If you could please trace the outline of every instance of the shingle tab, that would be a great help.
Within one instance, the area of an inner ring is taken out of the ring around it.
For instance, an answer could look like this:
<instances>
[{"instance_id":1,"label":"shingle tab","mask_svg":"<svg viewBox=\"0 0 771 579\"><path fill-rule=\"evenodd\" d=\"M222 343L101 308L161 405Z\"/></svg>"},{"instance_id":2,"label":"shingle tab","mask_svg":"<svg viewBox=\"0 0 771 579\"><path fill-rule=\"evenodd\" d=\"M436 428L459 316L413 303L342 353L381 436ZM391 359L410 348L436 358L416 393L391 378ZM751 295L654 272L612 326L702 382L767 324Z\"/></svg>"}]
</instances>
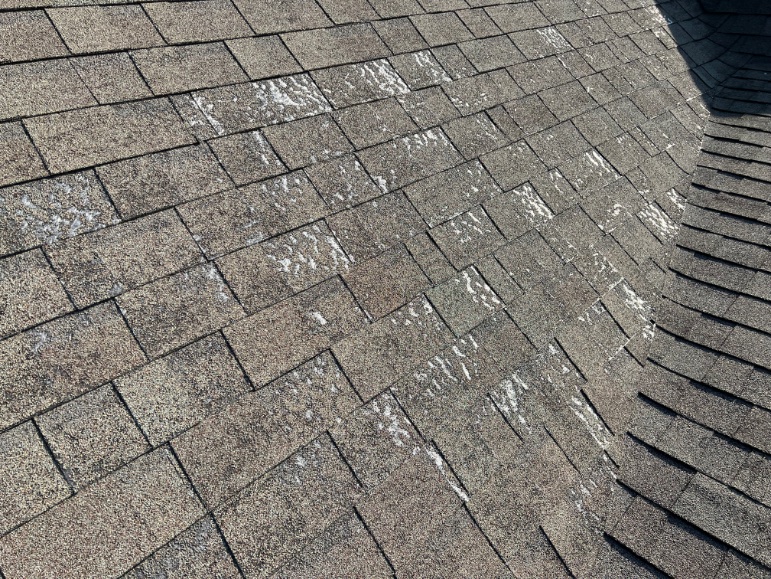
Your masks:
<instances>
[{"instance_id":1,"label":"shingle tab","mask_svg":"<svg viewBox=\"0 0 771 579\"><path fill-rule=\"evenodd\" d=\"M390 52L371 26L364 24L354 24L345 26L284 34L282 38L295 57L306 70L327 67L361 61L365 61L387 56Z\"/></svg>"},{"instance_id":2,"label":"shingle tab","mask_svg":"<svg viewBox=\"0 0 771 579\"><path fill-rule=\"evenodd\" d=\"M427 354L437 351L450 340L451 332L425 297L419 297L388 316L377 321L371 327L348 336L333 347L333 352L356 389L365 400L381 392L402 375L407 372Z\"/></svg>"},{"instance_id":3,"label":"shingle tab","mask_svg":"<svg viewBox=\"0 0 771 579\"><path fill-rule=\"evenodd\" d=\"M77 306L84 307L98 301L119 295L135 287L193 265L201 261L200 252L177 215L171 211L166 211L77 237L52 247L48 252L54 266Z\"/></svg>"},{"instance_id":4,"label":"shingle tab","mask_svg":"<svg viewBox=\"0 0 771 579\"><path fill-rule=\"evenodd\" d=\"M0 368L0 386L4 402L0 424L7 426L97 386L143 363L145 358L114 305L107 303L52 321L0 343L3 364Z\"/></svg>"},{"instance_id":5,"label":"shingle tab","mask_svg":"<svg viewBox=\"0 0 771 579\"><path fill-rule=\"evenodd\" d=\"M0 124L0 184L7 185L41 177L48 174L38 152L33 145L22 124L18 122Z\"/></svg>"},{"instance_id":6,"label":"shingle tab","mask_svg":"<svg viewBox=\"0 0 771 579\"><path fill-rule=\"evenodd\" d=\"M215 257L234 250L257 243L269 237L317 220L325 215L326 208L322 199L302 172L293 172L277 178L264 181L188 203L179 208L181 216L207 257Z\"/></svg>"},{"instance_id":7,"label":"shingle tab","mask_svg":"<svg viewBox=\"0 0 771 579\"><path fill-rule=\"evenodd\" d=\"M84 6L52 9L47 12L65 42L74 53L81 53L138 48L161 45L162 39L140 5L128 5L126 6Z\"/></svg>"},{"instance_id":8,"label":"shingle tab","mask_svg":"<svg viewBox=\"0 0 771 579\"><path fill-rule=\"evenodd\" d=\"M67 55L67 50L43 10L36 11L13 12L4 12L0 17L0 33L4 40L3 46L0 50L0 62L13 62L55 57Z\"/></svg>"},{"instance_id":9,"label":"shingle tab","mask_svg":"<svg viewBox=\"0 0 771 579\"><path fill-rule=\"evenodd\" d=\"M178 535L171 541L124 575L128 579L143 579L149 576L179 573L189 576L196 576L211 573L222 579L237 579L240 575L235 563L230 555L212 518L207 517L194 524Z\"/></svg>"},{"instance_id":10,"label":"shingle tab","mask_svg":"<svg viewBox=\"0 0 771 579\"><path fill-rule=\"evenodd\" d=\"M708 12L719 0L293 0L107 1L99 6L78 0L0 0L0 64L0 266L0 480L0 573L3 577L306 576L760 577L771 564L763 538L771 521L771 366L771 300L769 62L762 32L768 18Z\"/></svg>"},{"instance_id":11,"label":"shingle tab","mask_svg":"<svg viewBox=\"0 0 771 579\"><path fill-rule=\"evenodd\" d=\"M244 311L213 264L203 264L122 294L117 301L133 332L139 342L152 357L157 357L227 325L244 316Z\"/></svg>"},{"instance_id":12,"label":"shingle tab","mask_svg":"<svg viewBox=\"0 0 771 579\"><path fill-rule=\"evenodd\" d=\"M67 60L48 60L29 63L3 66L0 70L0 111L0 119L8 119L42 114L88 106L97 103L79 77L72 65Z\"/></svg>"},{"instance_id":13,"label":"shingle tab","mask_svg":"<svg viewBox=\"0 0 771 579\"><path fill-rule=\"evenodd\" d=\"M168 47L147 49L132 52L131 57L154 93L158 95L188 91L242 82L246 80L245 74L222 42L211 44L200 44L181 47Z\"/></svg>"},{"instance_id":14,"label":"shingle tab","mask_svg":"<svg viewBox=\"0 0 771 579\"><path fill-rule=\"evenodd\" d=\"M383 59L363 63L346 65L313 72L313 78L331 104L337 109L351 105L408 93L409 89L397 72L392 67L387 60Z\"/></svg>"},{"instance_id":15,"label":"shingle tab","mask_svg":"<svg viewBox=\"0 0 771 579\"><path fill-rule=\"evenodd\" d=\"M0 336L5 336L28 328L70 311L72 308L64 289L40 250L35 250L0 259L0 295L4 295L4 307L0 317Z\"/></svg>"},{"instance_id":16,"label":"shingle tab","mask_svg":"<svg viewBox=\"0 0 771 579\"><path fill-rule=\"evenodd\" d=\"M293 368L303 361L315 356L345 336L365 325L365 318L349 291L339 279L333 278L278 304L250 316L226 329L224 333L239 360L254 383L262 386Z\"/></svg>"},{"instance_id":17,"label":"shingle tab","mask_svg":"<svg viewBox=\"0 0 771 579\"><path fill-rule=\"evenodd\" d=\"M148 450L149 446L126 409L109 386L103 386L52 410L37 418L40 430L69 480L77 490L106 475Z\"/></svg>"},{"instance_id":18,"label":"shingle tab","mask_svg":"<svg viewBox=\"0 0 771 579\"><path fill-rule=\"evenodd\" d=\"M741 551L749 554L765 564L769 563L769 549L762 538L766 533L769 523L769 512L741 495L721 484L702 475L697 475L673 507L674 511L685 519L698 525Z\"/></svg>"},{"instance_id":19,"label":"shingle tab","mask_svg":"<svg viewBox=\"0 0 771 579\"><path fill-rule=\"evenodd\" d=\"M153 21L161 35L172 44L192 42L204 42L251 35L251 30L230 1L226 0L204 0L192 2L149 2L143 5L145 10Z\"/></svg>"},{"instance_id":20,"label":"shingle tab","mask_svg":"<svg viewBox=\"0 0 771 579\"><path fill-rule=\"evenodd\" d=\"M159 449L136 460L123 470L84 490L71 500L65 502L0 540L0 560L6 572L28 577L47 577L50 572L60 576L80 576L94 572L104 576L123 573L193 523L202 514L202 508L189 485L183 478L169 450Z\"/></svg>"},{"instance_id":21,"label":"shingle tab","mask_svg":"<svg viewBox=\"0 0 771 579\"><path fill-rule=\"evenodd\" d=\"M0 216L4 226L0 242L0 253L9 253L43 244L52 244L60 240L99 229L118 222L116 214L95 174L91 170L14 186L3 191L8 210Z\"/></svg>"},{"instance_id":22,"label":"shingle tab","mask_svg":"<svg viewBox=\"0 0 771 579\"><path fill-rule=\"evenodd\" d=\"M329 26L332 24L314 0L289 0L280 4L266 6L262 3L251 0L236 0L236 5L257 34L307 29Z\"/></svg>"},{"instance_id":23,"label":"shingle tab","mask_svg":"<svg viewBox=\"0 0 771 579\"><path fill-rule=\"evenodd\" d=\"M154 99L125 104L100 106L49 115L25 120L25 125L51 170L55 172L69 171L83 167L190 144L194 141L167 99Z\"/></svg>"},{"instance_id":24,"label":"shingle tab","mask_svg":"<svg viewBox=\"0 0 771 579\"><path fill-rule=\"evenodd\" d=\"M327 352L299 366L289 373L256 392L246 394L220 412L210 417L174 440L173 446L183 465L209 506L217 506L254 480L259 478L301 447L315 438L354 408L359 400L334 360Z\"/></svg>"},{"instance_id":25,"label":"shingle tab","mask_svg":"<svg viewBox=\"0 0 771 579\"><path fill-rule=\"evenodd\" d=\"M361 162L376 182L384 184L390 191L458 164L463 160L447 137L440 129L429 129L429 130L398 138L393 141L364 150L359 155Z\"/></svg>"},{"instance_id":26,"label":"shingle tab","mask_svg":"<svg viewBox=\"0 0 771 579\"><path fill-rule=\"evenodd\" d=\"M255 80L265 78L296 73L301 71L301 68L279 37L275 36L267 36L243 38L228 41L226 44L249 76Z\"/></svg>"},{"instance_id":27,"label":"shingle tab","mask_svg":"<svg viewBox=\"0 0 771 579\"><path fill-rule=\"evenodd\" d=\"M2 460L0 470L0 479L4 483L0 487L0 505L2 505L2 517L0 517L0 531L4 534L21 523L34 517L70 495L70 488L56 466L34 426L30 421L7 431L0 434L0 456Z\"/></svg>"},{"instance_id":28,"label":"shingle tab","mask_svg":"<svg viewBox=\"0 0 771 579\"><path fill-rule=\"evenodd\" d=\"M238 499L216 511L215 515L225 537L244 569L252 575L268 574L282 566L330 524L349 510L353 501L361 492L351 472L341 458L328 436L323 435L301 449L266 477L252 485L241 494ZM267 508L274 512L271 520L266 520L264 515Z\"/></svg>"},{"instance_id":29,"label":"shingle tab","mask_svg":"<svg viewBox=\"0 0 771 579\"><path fill-rule=\"evenodd\" d=\"M232 187L231 181L210 151L204 146L191 146L139 157L101 166L96 170L120 214L126 218L130 218L224 190Z\"/></svg>"},{"instance_id":30,"label":"shingle tab","mask_svg":"<svg viewBox=\"0 0 771 579\"><path fill-rule=\"evenodd\" d=\"M151 93L144 80L140 75L135 65L127 53L109 53L75 58L70 61L80 77L100 104L109 104L146 97L150 97Z\"/></svg>"},{"instance_id":31,"label":"shingle tab","mask_svg":"<svg viewBox=\"0 0 771 579\"><path fill-rule=\"evenodd\" d=\"M265 128L263 132L278 154L290 169L297 169L308 165L338 157L352 151L352 147L332 117L325 114Z\"/></svg>"},{"instance_id":32,"label":"shingle tab","mask_svg":"<svg viewBox=\"0 0 771 579\"><path fill-rule=\"evenodd\" d=\"M429 226L433 227L481 203L494 198L500 194L500 190L491 177L479 161L473 161L456 167L417 182L405 188L405 193L421 214Z\"/></svg>"},{"instance_id":33,"label":"shingle tab","mask_svg":"<svg viewBox=\"0 0 771 579\"><path fill-rule=\"evenodd\" d=\"M215 333L116 380L117 388L132 414L152 444L157 445L175 436L231 403L248 390L248 384L222 336Z\"/></svg>"}]
</instances>

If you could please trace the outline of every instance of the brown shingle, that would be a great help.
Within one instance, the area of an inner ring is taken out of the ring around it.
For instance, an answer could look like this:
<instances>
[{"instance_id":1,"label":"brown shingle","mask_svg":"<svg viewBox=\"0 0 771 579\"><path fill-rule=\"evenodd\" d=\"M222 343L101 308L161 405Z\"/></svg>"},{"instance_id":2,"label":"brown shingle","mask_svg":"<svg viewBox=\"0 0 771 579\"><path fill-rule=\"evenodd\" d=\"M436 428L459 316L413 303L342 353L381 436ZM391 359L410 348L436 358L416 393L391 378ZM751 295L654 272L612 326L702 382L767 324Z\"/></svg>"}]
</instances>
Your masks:
<instances>
[{"instance_id":1,"label":"brown shingle","mask_svg":"<svg viewBox=\"0 0 771 579\"><path fill-rule=\"evenodd\" d=\"M174 440L173 446L186 470L208 505L215 506L220 504L252 481L261 477L301 447L315 438L354 408L358 399L332 357L326 352L299 366L284 376L257 391L246 394L219 413L212 416Z\"/></svg>"},{"instance_id":2,"label":"brown shingle","mask_svg":"<svg viewBox=\"0 0 771 579\"><path fill-rule=\"evenodd\" d=\"M4 304L0 319L0 336L7 335L30 327L70 311L72 307L62 286L47 262L43 253L39 249L0 259L0 295L4 296Z\"/></svg>"},{"instance_id":3,"label":"brown shingle","mask_svg":"<svg viewBox=\"0 0 771 579\"><path fill-rule=\"evenodd\" d=\"M84 307L98 301L119 295L138 286L200 262L202 257L198 248L175 212L165 211L74 238L51 248L48 253L54 266L77 306Z\"/></svg>"},{"instance_id":4,"label":"brown shingle","mask_svg":"<svg viewBox=\"0 0 771 579\"><path fill-rule=\"evenodd\" d=\"M2 507L0 519L0 533L4 534L14 527L34 517L70 495L70 488L58 470L33 424L28 422L7 431L0 434L0 503Z\"/></svg>"},{"instance_id":5,"label":"brown shingle","mask_svg":"<svg viewBox=\"0 0 771 579\"><path fill-rule=\"evenodd\" d=\"M47 323L27 332L0 342L0 394L4 401L0 415L0 428L16 423L36 413L87 391L143 363L145 358L114 304L109 302Z\"/></svg>"},{"instance_id":6,"label":"brown shingle","mask_svg":"<svg viewBox=\"0 0 771 579\"><path fill-rule=\"evenodd\" d=\"M67 55L67 50L43 10L20 12L5 12L0 15L0 35L3 39L3 44L0 48L0 62L14 62Z\"/></svg>"},{"instance_id":7,"label":"brown shingle","mask_svg":"<svg viewBox=\"0 0 771 579\"><path fill-rule=\"evenodd\" d=\"M246 81L246 76L223 43L211 43L177 47L154 48L132 52L131 57L155 94L168 94L231 84Z\"/></svg>"},{"instance_id":8,"label":"brown shingle","mask_svg":"<svg viewBox=\"0 0 771 579\"><path fill-rule=\"evenodd\" d=\"M149 446L126 409L109 386L104 386L50 411L37 418L42 433L63 469L76 489L82 489L94 481L108 474L147 450Z\"/></svg>"},{"instance_id":9,"label":"brown shingle","mask_svg":"<svg viewBox=\"0 0 771 579\"><path fill-rule=\"evenodd\" d=\"M97 103L70 63L65 60L49 60L37 62L0 66L0 120L37 115L92 105Z\"/></svg>"}]
</instances>

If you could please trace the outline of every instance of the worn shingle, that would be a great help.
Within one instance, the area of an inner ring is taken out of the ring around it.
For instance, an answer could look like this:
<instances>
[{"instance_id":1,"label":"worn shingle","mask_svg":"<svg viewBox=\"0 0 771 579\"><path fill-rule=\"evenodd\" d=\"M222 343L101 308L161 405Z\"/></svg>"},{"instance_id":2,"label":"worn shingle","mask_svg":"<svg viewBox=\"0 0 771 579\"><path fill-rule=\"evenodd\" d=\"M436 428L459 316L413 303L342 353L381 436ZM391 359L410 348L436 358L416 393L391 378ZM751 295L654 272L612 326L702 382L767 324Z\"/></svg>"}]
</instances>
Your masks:
<instances>
[{"instance_id":1,"label":"worn shingle","mask_svg":"<svg viewBox=\"0 0 771 579\"><path fill-rule=\"evenodd\" d=\"M65 112L26 120L25 125L50 169L56 172L66 171L194 143L192 138L167 99L156 99L116 105L108 105Z\"/></svg>"},{"instance_id":2,"label":"worn shingle","mask_svg":"<svg viewBox=\"0 0 771 579\"><path fill-rule=\"evenodd\" d=\"M84 6L50 9L48 14L67 45L75 53L97 52L113 50L127 49L161 45L162 39L140 5L128 5L126 6Z\"/></svg>"},{"instance_id":3,"label":"worn shingle","mask_svg":"<svg viewBox=\"0 0 771 579\"><path fill-rule=\"evenodd\" d=\"M162 279L123 294L118 298L118 304L139 342L152 357L156 357L214 331L244 316L244 311L213 264L203 264Z\"/></svg>"},{"instance_id":4,"label":"worn shingle","mask_svg":"<svg viewBox=\"0 0 771 579\"><path fill-rule=\"evenodd\" d=\"M119 472L84 490L71 500L65 502L0 540L0 560L6 572L28 577L45 577L52 573L61 576L94 573L110 575L123 573L193 523L202 514L202 507L186 480L182 476L170 452L165 449L159 449L138 459Z\"/></svg>"},{"instance_id":5,"label":"worn shingle","mask_svg":"<svg viewBox=\"0 0 771 579\"><path fill-rule=\"evenodd\" d=\"M0 64L0 296L0 577L305 576L764 577L771 560L764 539L771 521L771 428L769 178L767 18L704 10L758 10L761 2L613 0L213 0L92 5L70 0L0 0Z\"/></svg>"}]
</instances>

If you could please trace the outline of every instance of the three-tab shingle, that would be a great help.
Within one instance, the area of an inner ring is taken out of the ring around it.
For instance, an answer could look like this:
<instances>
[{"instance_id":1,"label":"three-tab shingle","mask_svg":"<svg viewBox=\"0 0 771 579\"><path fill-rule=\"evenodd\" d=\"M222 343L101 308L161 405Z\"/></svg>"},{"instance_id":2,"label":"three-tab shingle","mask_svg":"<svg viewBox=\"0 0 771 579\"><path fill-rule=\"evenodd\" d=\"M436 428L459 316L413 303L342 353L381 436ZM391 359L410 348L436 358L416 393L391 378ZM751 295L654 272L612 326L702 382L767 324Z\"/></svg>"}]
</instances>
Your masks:
<instances>
[{"instance_id":1,"label":"three-tab shingle","mask_svg":"<svg viewBox=\"0 0 771 579\"><path fill-rule=\"evenodd\" d=\"M167 99L154 99L123 104L87 108L29 119L25 121L25 125L51 171L62 172L185 145L195 142Z\"/></svg>"},{"instance_id":2,"label":"three-tab shingle","mask_svg":"<svg viewBox=\"0 0 771 579\"><path fill-rule=\"evenodd\" d=\"M201 0L87 3L61 0L0 0L0 502L0 573L1 577L304 576L764 577L771 565L765 537L771 523L771 365L771 200L769 10L758 0L739 4L725 0L534 0Z\"/></svg>"}]
</instances>

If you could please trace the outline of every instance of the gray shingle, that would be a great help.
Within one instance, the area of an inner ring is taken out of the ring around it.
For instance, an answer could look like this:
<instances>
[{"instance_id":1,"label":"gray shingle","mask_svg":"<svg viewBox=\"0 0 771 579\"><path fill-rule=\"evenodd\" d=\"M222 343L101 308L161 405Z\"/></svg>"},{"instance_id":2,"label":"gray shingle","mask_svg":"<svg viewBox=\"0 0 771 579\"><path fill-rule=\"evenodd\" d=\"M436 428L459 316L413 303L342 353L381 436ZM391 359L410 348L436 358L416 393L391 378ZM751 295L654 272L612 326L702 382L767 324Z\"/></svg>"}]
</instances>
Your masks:
<instances>
[{"instance_id":1,"label":"gray shingle","mask_svg":"<svg viewBox=\"0 0 771 579\"><path fill-rule=\"evenodd\" d=\"M214 513L224 536L244 570L251 575L271 573L290 561L293 556L334 521L350 510L352 502L361 491L351 472L341 458L328 436L324 435L301 449L266 477L255 482L233 501ZM274 514L273 520L267 521L263 514L272 506Z\"/></svg>"},{"instance_id":2,"label":"gray shingle","mask_svg":"<svg viewBox=\"0 0 771 579\"><path fill-rule=\"evenodd\" d=\"M378 254L399 243L406 243L409 239L425 230L427 226L403 193L390 193L327 218L327 222L348 255L355 261L362 261Z\"/></svg>"},{"instance_id":3,"label":"gray shingle","mask_svg":"<svg viewBox=\"0 0 771 579\"><path fill-rule=\"evenodd\" d=\"M305 175L300 172L296 172L190 202L179 207L180 214L204 253L212 258L246 246L255 244L269 237L317 220L326 214L325 204Z\"/></svg>"},{"instance_id":4,"label":"gray shingle","mask_svg":"<svg viewBox=\"0 0 771 579\"><path fill-rule=\"evenodd\" d=\"M9 119L49 113L93 105L95 101L69 61L57 59L4 66L0 69L0 82L3 88L0 93L0 119Z\"/></svg>"},{"instance_id":5,"label":"gray shingle","mask_svg":"<svg viewBox=\"0 0 771 579\"><path fill-rule=\"evenodd\" d=\"M428 225L433 227L481 203L500 195L500 190L484 167L477 161L472 161L409 185L404 191L412 204L416 207Z\"/></svg>"},{"instance_id":6,"label":"gray shingle","mask_svg":"<svg viewBox=\"0 0 771 579\"><path fill-rule=\"evenodd\" d=\"M79 57L70 61L80 77L100 104L108 104L145 97L149 97L151 93L144 80L140 75L135 65L127 53L121 52Z\"/></svg>"},{"instance_id":7,"label":"gray shingle","mask_svg":"<svg viewBox=\"0 0 771 579\"><path fill-rule=\"evenodd\" d=\"M59 172L66 171L194 143L192 138L167 99L154 99L123 104L94 107L27 119L25 125L51 171Z\"/></svg>"},{"instance_id":8,"label":"gray shingle","mask_svg":"<svg viewBox=\"0 0 771 579\"><path fill-rule=\"evenodd\" d=\"M410 255L404 246L400 245L386 251L372 259L360 264L344 276L346 283L362 307L373 319L377 319L404 305L430 286L430 282L417 263Z\"/></svg>"},{"instance_id":9,"label":"gray shingle","mask_svg":"<svg viewBox=\"0 0 771 579\"><path fill-rule=\"evenodd\" d=\"M170 43L204 42L244 36L248 36L252 33L249 27L229 0L205 0L192 2L148 2L143 6L163 37Z\"/></svg>"},{"instance_id":10,"label":"gray shingle","mask_svg":"<svg viewBox=\"0 0 771 579\"><path fill-rule=\"evenodd\" d=\"M130 5L126 6L87 6L50 9L48 14L64 40L73 52L81 53L140 48L161 45L163 41L150 20L139 5Z\"/></svg>"},{"instance_id":11,"label":"gray shingle","mask_svg":"<svg viewBox=\"0 0 771 579\"><path fill-rule=\"evenodd\" d=\"M211 44L200 44L181 47L171 47L155 48L132 52L131 56L145 79L155 94L168 94L236 83L246 80L245 75L223 43L213 43Z\"/></svg>"},{"instance_id":12,"label":"gray shingle","mask_svg":"<svg viewBox=\"0 0 771 579\"><path fill-rule=\"evenodd\" d=\"M432 229L430 235L455 268L461 268L471 264L477 259L492 252L506 242L486 213L483 208L474 208Z\"/></svg>"},{"instance_id":13,"label":"gray shingle","mask_svg":"<svg viewBox=\"0 0 771 579\"><path fill-rule=\"evenodd\" d=\"M215 523L210 516L195 523L126 574L126 579L143 579L148 576L180 573L190 576L212 573L223 579L236 579L240 574L219 533Z\"/></svg>"},{"instance_id":14,"label":"gray shingle","mask_svg":"<svg viewBox=\"0 0 771 579\"><path fill-rule=\"evenodd\" d=\"M474 266L461 271L458 275L427 291L426 295L441 316L447 323L456 336L461 336L477 325L486 317L503 308L503 304L493 290L487 284Z\"/></svg>"},{"instance_id":15,"label":"gray shingle","mask_svg":"<svg viewBox=\"0 0 771 579\"><path fill-rule=\"evenodd\" d=\"M68 52L45 13L41 10L36 11L10 12L3 13L0 17L0 33L4 39L3 46L0 50L0 62L14 62L63 56Z\"/></svg>"},{"instance_id":16,"label":"gray shingle","mask_svg":"<svg viewBox=\"0 0 771 579\"><path fill-rule=\"evenodd\" d=\"M22 124L18 122L14 123L0 123L0 183L7 185L41 177L49 174L38 153L26 133Z\"/></svg>"},{"instance_id":17,"label":"gray shingle","mask_svg":"<svg viewBox=\"0 0 771 579\"><path fill-rule=\"evenodd\" d=\"M282 38L294 56L306 70L321 68L350 63L371 60L389 55L390 52L372 27L367 24L352 24L331 28L294 32L282 35Z\"/></svg>"},{"instance_id":18,"label":"gray shingle","mask_svg":"<svg viewBox=\"0 0 771 579\"><path fill-rule=\"evenodd\" d=\"M457 15L452 12L439 13L411 16L411 20L428 44L433 47L441 45L461 42L472 38L471 34Z\"/></svg>"},{"instance_id":19,"label":"gray shingle","mask_svg":"<svg viewBox=\"0 0 771 579\"><path fill-rule=\"evenodd\" d=\"M358 154L361 162L375 181L383 184L391 191L454 166L462 162L462 158L441 129L430 129L387 142L365 150Z\"/></svg>"},{"instance_id":20,"label":"gray shingle","mask_svg":"<svg viewBox=\"0 0 771 579\"><path fill-rule=\"evenodd\" d=\"M295 169L341 156L354 150L332 117L328 115L317 115L292 122L265 128L263 132L278 154L284 161L290 169Z\"/></svg>"},{"instance_id":21,"label":"gray shingle","mask_svg":"<svg viewBox=\"0 0 771 579\"><path fill-rule=\"evenodd\" d=\"M174 458L167 449L159 449L141 457L122 470L81 491L72 500L61 503L30 524L20 528L0 540L0 557L7 572L31 577L41 569L47 569L56 574L93 572L103 575L122 574L192 524L203 512L201 505L187 482L180 474ZM77 530L77 540L63 529ZM115 552L115 543L127 546Z\"/></svg>"},{"instance_id":22,"label":"gray shingle","mask_svg":"<svg viewBox=\"0 0 771 579\"><path fill-rule=\"evenodd\" d=\"M416 131L418 128L395 99L391 98L363 104L347 108L334 115L336 120L356 149L372 146L402 135Z\"/></svg>"},{"instance_id":23,"label":"gray shingle","mask_svg":"<svg viewBox=\"0 0 771 579\"><path fill-rule=\"evenodd\" d=\"M366 400L381 392L421 361L432 355L450 341L452 334L425 297L419 297L388 316L377 321L369 327L348 336L333 346L333 352L360 395Z\"/></svg>"},{"instance_id":24,"label":"gray shingle","mask_svg":"<svg viewBox=\"0 0 771 579\"><path fill-rule=\"evenodd\" d=\"M451 78L428 50L398 55L390 58L389 61L405 82L410 89L415 90L425 88L443 83L450 82Z\"/></svg>"},{"instance_id":25,"label":"gray shingle","mask_svg":"<svg viewBox=\"0 0 771 579\"><path fill-rule=\"evenodd\" d=\"M0 232L0 254L11 253L43 244L53 244L59 240L96 230L119 222L109 199L92 170L17 185L4 190L5 203L8 210L0 216L0 223L4 224Z\"/></svg>"}]
</instances>

